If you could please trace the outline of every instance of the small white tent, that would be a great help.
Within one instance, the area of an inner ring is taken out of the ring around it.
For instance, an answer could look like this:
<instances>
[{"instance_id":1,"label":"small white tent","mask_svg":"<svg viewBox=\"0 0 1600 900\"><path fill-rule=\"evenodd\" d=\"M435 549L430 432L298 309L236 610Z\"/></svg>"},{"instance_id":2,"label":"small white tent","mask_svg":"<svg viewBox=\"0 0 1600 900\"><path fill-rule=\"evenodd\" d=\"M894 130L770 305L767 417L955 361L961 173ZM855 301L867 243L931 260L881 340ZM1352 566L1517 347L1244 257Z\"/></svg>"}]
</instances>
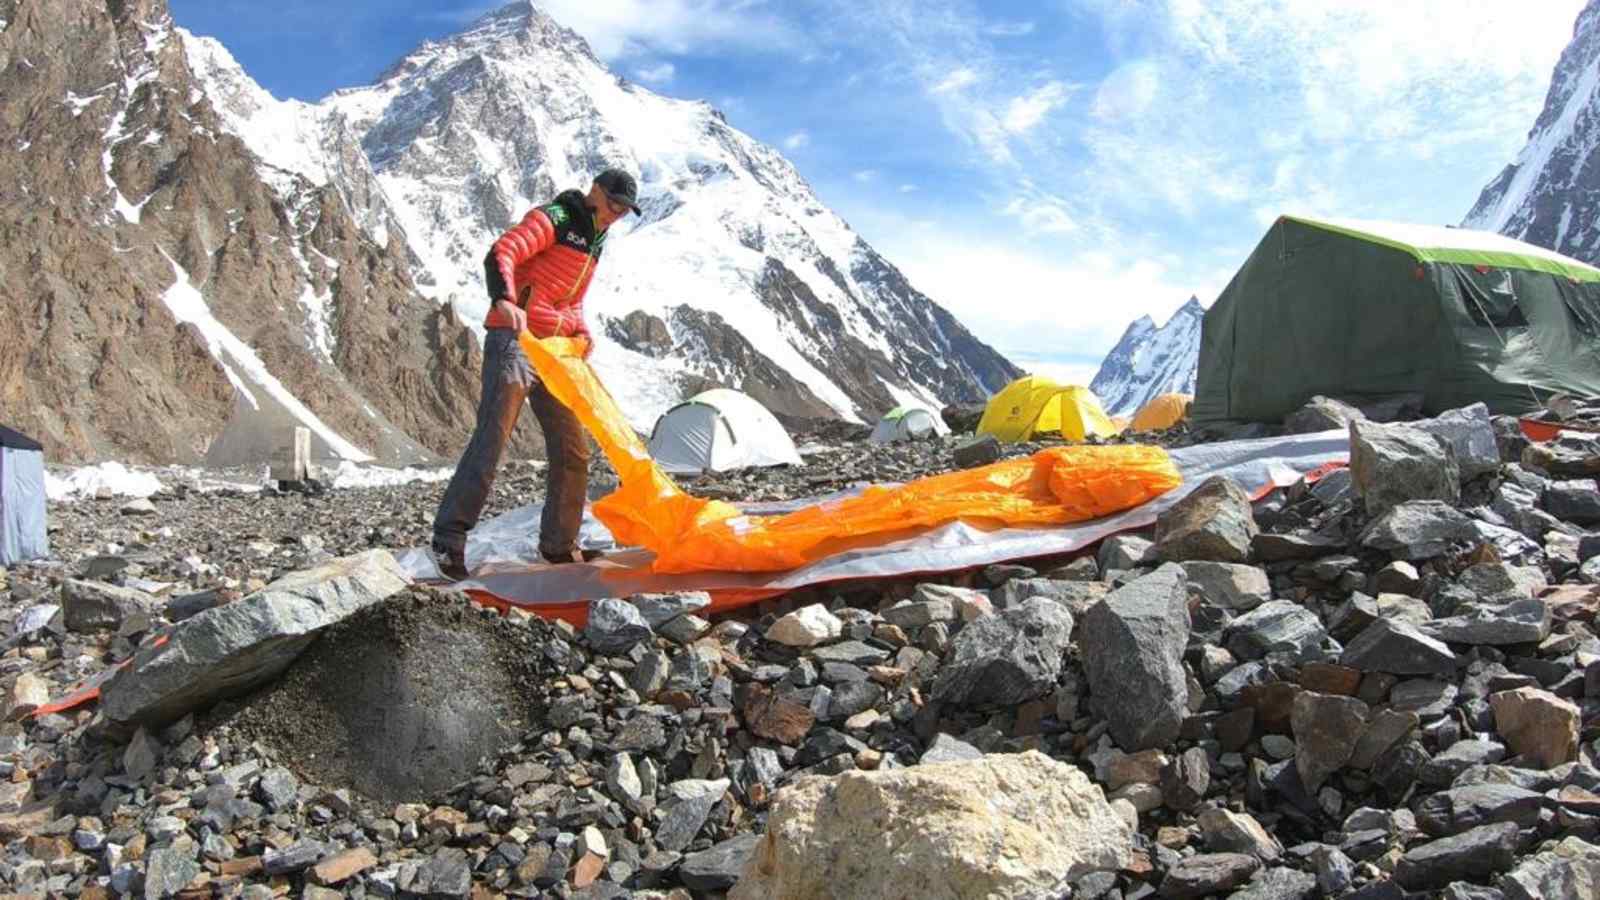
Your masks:
<instances>
[{"instance_id":1,"label":"small white tent","mask_svg":"<svg viewBox=\"0 0 1600 900\"><path fill-rule=\"evenodd\" d=\"M884 443L921 439L931 436L949 434L949 429L938 414L925 408L913 406L901 406L887 413L880 419L870 436L871 443Z\"/></svg>"},{"instance_id":2,"label":"small white tent","mask_svg":"<svg viewBox=\"0 0 1600 900\"><path fill-rule=\"evenodd\" d=\"M737 391L719 388L703 392L669 410L659 418L652 432L648 445L651 456L665 471L675 474L687 474L786 464L800 465L802 461L791 438L771 412L751 397Z\"/></svg>"},{"instance_id":3,"label":"small white tent","mask_svg":"<svg viewBox=\"0 0 1600 900\"><path fill-rule=\"evenodd\" d=\"M6 427L0 425L0 566L9 566L22 561L45 557L49 553L46 514L46 486L42 447L36 441Z\"/></svg>"}]
</instances>

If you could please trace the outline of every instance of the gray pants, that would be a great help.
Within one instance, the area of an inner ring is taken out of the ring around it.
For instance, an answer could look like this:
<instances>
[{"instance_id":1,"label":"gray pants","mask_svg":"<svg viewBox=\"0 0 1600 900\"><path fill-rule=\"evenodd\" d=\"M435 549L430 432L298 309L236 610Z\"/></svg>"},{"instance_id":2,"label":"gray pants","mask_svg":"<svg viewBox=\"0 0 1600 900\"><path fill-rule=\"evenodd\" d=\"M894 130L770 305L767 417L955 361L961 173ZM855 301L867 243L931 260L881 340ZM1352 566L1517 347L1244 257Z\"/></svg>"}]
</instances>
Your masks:
<instances>
[{"instance_id":1,"label":"gray pants","mask_svg":"<svg viewBox=\"0 0 1600 900\"><path fill-rule=\"evenodd\" d=\"M475 429L441 501L433 524L434 541L449 549L464 550L467 533L476 526L494 482L500 460L526 399L538 420L544 437L548 462L547 490L541 521L539 552L550 558L570 558L575 550L586 496L590 450L587 437L575 415L554 398L536 376L511 329L489 329L485 337L482 391Z\"/></svg>"}]
</instances>

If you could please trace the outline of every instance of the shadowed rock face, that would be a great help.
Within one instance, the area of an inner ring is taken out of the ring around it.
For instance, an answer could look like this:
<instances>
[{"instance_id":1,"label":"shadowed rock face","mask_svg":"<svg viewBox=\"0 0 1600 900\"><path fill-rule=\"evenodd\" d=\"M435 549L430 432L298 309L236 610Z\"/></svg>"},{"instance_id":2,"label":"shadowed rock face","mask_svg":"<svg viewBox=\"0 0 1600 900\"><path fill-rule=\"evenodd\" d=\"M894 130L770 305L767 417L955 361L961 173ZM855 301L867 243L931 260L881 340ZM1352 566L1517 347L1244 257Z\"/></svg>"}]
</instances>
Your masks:
<instances>
[{"instance_id":1,"label":"shadowed rock face","mask_svg":"<svg viewBox=\"0 0 1600 900\"><path fill-rule=\"evenodd\" d=\"M13 326L12 352L0 355L0 403L10 424L38 437L52 461L73 462L109 457L146 462L192 462L201 459L235 410L235 388L206 335L177 317L164 298L185 273L218 323L255 351L268 371L334 431L382 461L399 462L455 453L471 423L481 356L471 335L452 314L417 294L395 229L383 247L358 227L341 192L282 174L270 185L245 145L224 131L207 94L199 86L162 0L108 4L79 0L50 3L0 2L0 72L7 86L0 101L8 138L0 146L0 313ZM537 447L531 429L524 429L523 448Z\"/></svg>"}]
</instances>

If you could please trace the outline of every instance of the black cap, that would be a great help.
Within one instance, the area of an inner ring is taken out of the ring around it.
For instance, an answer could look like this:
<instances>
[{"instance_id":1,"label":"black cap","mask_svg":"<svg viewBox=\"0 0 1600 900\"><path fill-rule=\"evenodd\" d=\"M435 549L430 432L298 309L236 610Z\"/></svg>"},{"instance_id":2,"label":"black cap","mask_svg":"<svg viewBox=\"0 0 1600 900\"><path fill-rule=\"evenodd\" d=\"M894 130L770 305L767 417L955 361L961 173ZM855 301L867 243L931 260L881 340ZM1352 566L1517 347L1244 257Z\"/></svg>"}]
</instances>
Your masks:
<instances>
[{"instance_id":1,"label":"black cap","mask_svg":"<svg viewBox=\"0 0 1600 900\"><path fill-rule=\"evenodd\" d=\"M610 168L598 175L594 180L613 201L628 206L635 214L639 214L639 208L637 204L637 186L634 178L622 169Z\"/></svg>"}]
</instances>

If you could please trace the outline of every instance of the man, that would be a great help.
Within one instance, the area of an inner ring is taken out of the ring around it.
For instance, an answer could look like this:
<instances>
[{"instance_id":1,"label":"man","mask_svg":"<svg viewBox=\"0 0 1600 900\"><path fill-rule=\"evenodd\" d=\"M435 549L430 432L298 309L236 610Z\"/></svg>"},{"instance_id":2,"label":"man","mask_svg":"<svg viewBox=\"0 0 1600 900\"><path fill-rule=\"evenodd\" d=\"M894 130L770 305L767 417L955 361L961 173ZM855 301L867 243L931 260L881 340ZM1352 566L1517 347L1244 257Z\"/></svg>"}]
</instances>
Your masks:
<instances>
[{"instance_id":1,"label":"man","mask_svg":"<svg viewBox=\"0 0 1600 900\"><path fill-rule=\"evenodd\" d=\"M551 203L535 208L496 241L484 261L491 307L486 318L482 390L475 428L435 516L431 547L435 561L444 577L457 581L468 575L463 559L467 533L476 525L494 481L500 460L526 399L538 419L548 452L547 490L541 521L539 551L547 562L581 561L576 542L586 497L589 443L576 417L556 400L538 379L518 343L517 335L526 328L536 337L590 337L581 304L600 257L609 225L629 212L638 213L636 182L627 172L609 168L595 178L587 193L565 190Z\"/></svg>"}]
</instances>

